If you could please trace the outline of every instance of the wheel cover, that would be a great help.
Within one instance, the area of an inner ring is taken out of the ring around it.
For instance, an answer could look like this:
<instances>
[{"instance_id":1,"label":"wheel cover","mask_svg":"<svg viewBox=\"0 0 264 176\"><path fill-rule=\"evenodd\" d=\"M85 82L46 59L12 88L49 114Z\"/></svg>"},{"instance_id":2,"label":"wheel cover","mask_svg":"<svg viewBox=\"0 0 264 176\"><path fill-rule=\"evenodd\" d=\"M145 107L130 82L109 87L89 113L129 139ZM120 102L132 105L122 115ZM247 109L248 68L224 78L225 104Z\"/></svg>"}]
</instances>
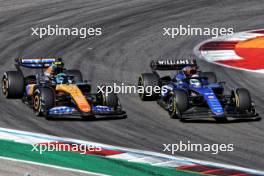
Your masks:
<instances>
[{"instance_id":1,"label":"wheel cover","mask_svg":"<svg viewBox=\"0 0 264 176\"><path fill-rule=\"evenodd\" d=\"M40 105L40 98L37 94L34 98L34 109L37 111L39 111Z\"/></svg>"},{"instance_id":2,"label":"wheel cover","mask_svg":"<svg viewBox=\"0 0 264 176\"><path fill-rule=\"evenodd\" d=\"M236 92L235 94L235 103L237 108L241 107L240 106L240 101L238 96Z\"/></svg>"},{"instance_id":3,"label":"wheel cover","mask_svg":"<svg viewBox=\"0 0 264 176\"><path fill-rule=\"evenodd\" d=\"M169 105L168 109L171 115L172 114L177 114L177 111L176 102L175 102L173 97L171 97L169 101Z\"/></svg>"},{"instance_id":4,"label":"wheel cover","mask_svg":"<svg viewBox=\"0 0 264 176\"><path fill-rule=\"evenodd\" d=\"M8 88L8 82L7 78L3 78L2 85L2 91L4 95L4 96L8 96L8 90L9 86Z\"/></svg>"}]
</instances>

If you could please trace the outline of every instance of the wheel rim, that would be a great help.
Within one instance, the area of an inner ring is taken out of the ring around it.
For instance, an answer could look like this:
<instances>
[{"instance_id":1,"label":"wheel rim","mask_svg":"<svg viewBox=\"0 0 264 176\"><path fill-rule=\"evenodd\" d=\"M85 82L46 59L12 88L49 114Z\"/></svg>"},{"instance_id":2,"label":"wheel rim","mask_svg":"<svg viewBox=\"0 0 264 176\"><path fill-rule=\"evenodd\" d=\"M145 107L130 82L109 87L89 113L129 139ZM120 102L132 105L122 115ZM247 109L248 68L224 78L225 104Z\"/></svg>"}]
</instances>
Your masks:
<instances>
[{"instance_id":1,"label":"wheel rim","mask_svg":"<svg viewBox=\"0 0 264 176\"><path fill-rule=\"evenodd\" d=\"M175 98L176 97L171 97L169 100L169 104L168 108L169 114L171 117L172 118L181 118L181 114L178 110L177 108L177 104Z\"/></svg>"},{"instance_id":2,"label":"wheel rim","mask_svg":"<svg viewBox=\"0 0 264 176\"><path fill-rule=\"evenodd\" d=\"M37 111L39 111L40 105L40 98L37 94L34 98L34 109Z\"/></svg>"},{"instance_id":3,"label":"wheel rim","mask_svg":"<svg viewBox=\"0 0 264 176\"><path fill-rule=\"evenodd\" d=\"M7 78L3 78L2 85L2 91L5 97L6 96L7 98L8 94L8 82Z\"/></svg>"},{"instance_id":4,"label":"wheel rim","mask_svg":"<svg viewBox=\"0 0 264 176\"><path fill-rule=\"evenodd\" d=\"M175 105L174 102L175 104L174 99L172 96L169 101L169 105L168 109L171 115L172 114L176 114L177 110Z\"/></svg>"}]
</instances>

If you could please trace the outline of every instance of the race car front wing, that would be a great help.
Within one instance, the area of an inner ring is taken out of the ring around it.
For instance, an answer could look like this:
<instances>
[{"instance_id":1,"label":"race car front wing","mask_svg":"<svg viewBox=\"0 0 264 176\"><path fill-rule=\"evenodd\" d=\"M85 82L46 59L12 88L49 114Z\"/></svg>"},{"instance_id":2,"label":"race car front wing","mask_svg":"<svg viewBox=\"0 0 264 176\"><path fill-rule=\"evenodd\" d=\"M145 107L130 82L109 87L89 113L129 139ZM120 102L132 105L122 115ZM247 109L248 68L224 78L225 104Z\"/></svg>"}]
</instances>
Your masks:
<instances>
[{"instance_id":1,"label":"race car front wing","mask_svg":"<svg viewBox=\"0 0 264 176\"><path fill-rule=\"evenodd\" d=\"M73 107L63 106L54 107L48 110L47 112L47 116L61 116L65 115L82 116L120 116L124 117L126 116L126 112L121 109L123 108L119 108L115 109L111 107L107 106L106 106L97 105L93 106L91 111L86 113L87 112L82 112L77 109Z\"/></svg>"},{"instance_id":2,"label":"race car front wing","mask_svg":"<svg viewBox=\"0 0 264 176\"><path fill-rule=\"evenodd\" d=\"M185 119L192 118L206 118L210 117L215 118L254 118L259 116L259 114L254 111L239 111L235 109L237 108L232 107L228 107L224 108L224 113L220 115L217 115L212 112L208 107L193 107L182 113L182 118L187 118Z\"/></svg>"}]
</instances>

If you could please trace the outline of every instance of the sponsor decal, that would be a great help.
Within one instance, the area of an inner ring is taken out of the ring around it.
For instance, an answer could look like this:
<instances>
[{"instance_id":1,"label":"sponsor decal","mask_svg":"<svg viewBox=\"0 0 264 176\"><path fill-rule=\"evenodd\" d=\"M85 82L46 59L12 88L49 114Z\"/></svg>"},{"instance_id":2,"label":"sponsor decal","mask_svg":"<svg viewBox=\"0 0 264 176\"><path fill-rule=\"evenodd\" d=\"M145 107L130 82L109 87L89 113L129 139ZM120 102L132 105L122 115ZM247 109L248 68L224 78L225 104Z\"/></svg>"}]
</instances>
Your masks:
<instances>
[{"instance_id":1,"label":"sponsor decal","mask_svg":"<svg viewBox=\"0 0 264 176\"><path fill-rule=\"evenodd\" d=\"M208 96L208 99L214 99L216 97L212 96Z\"/></svg>"},{"instance_id":2,"label":"sponsor decal","mask_svg":"<svg viewBox=\"0 0 264 176\"><path fill-rule=\"evenodd\" d=\"M156 62L160 65L178 65L185 64L183 65L188 64L194 64L194 61L192 60L184 60L181 59L177 60L159 60Z\"/></svg>"}]
</instances>

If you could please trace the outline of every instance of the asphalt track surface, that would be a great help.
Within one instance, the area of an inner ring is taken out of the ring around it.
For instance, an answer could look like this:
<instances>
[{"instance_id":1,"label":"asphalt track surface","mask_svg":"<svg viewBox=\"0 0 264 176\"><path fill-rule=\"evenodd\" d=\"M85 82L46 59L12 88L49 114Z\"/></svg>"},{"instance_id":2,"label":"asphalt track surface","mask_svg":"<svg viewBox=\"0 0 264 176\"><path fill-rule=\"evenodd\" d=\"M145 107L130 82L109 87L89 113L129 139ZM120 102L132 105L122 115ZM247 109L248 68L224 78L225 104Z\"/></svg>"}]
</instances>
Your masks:
<instances>
[{"instance_id":1,"label":"asphalt track surface","mask_svg":"<svg viewBox=\"0 0 264 176\"><path fill-rule=\"evenodd\" d=\"M163 36L163 27L174 27L181 24L199 27L233 27L235 31L263 28L264 6L263 1L234 1L229 0L221 1L214 0L194 1L173 0L149 1L136 0L132 1L106 0L79 0L73 1L67 0L46 1L18 0L6 1L0 0L0 69L1 75L4 71L13 69L13 59L19 57L63 57L68 67L81 69L86 79L91 80L94 85L115 82L136 85L140 73L149 71L149 61L154 58L177 58L193 56L193 48L199 43L208 38L208 36L187 36L171 39ZM154 102L142 102L137 95L124 95L120 96L122 103L128 114L128 119L102 119L94 121L83 121L79 119L66 119L48 120L36 117L33 112L18 100L7 100L0 94L0 126L9 128L94 141L109 144L133 148L162 152L163 148L162 144L167 144L191 141L191 143L219 143L234 143L234 152L224 152L214 155L209 152L177 152L177 155L199 159L220 162L258 169L264 169L264 153L263 146L264 136L263 129L264 121L245 121L237 120L220 124L213 121L195 121L184 123L169 118L168 114ZM215 71L219 79L227 82L227 91L232 87L245 87L249 89L262 117L264 113L264 84L263 80L264 76L230 69L202 62L198 62L202 70ZM76 37L59 37L51 36L41 39L31 36L31 27L41 27L49 24L64 27L103 27L103 35L84 39Z\"/></svg>"}]
</instances>

